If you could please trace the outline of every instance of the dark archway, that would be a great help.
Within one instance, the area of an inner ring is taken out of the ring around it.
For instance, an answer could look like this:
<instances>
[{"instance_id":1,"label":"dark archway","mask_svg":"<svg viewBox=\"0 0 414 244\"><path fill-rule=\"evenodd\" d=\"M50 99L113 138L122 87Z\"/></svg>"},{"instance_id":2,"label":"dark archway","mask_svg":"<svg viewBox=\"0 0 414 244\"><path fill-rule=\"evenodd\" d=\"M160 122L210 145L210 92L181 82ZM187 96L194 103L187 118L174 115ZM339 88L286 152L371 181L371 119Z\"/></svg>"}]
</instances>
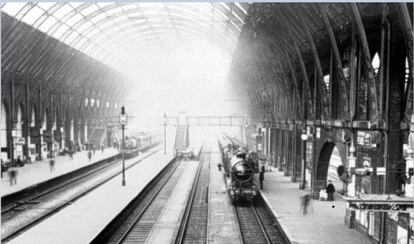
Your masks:
<instances>
[{"instance_id":1,"label":"dark archway","mask_svg":"<svg viewBox=\"0 0 414 244\"><path fill-rule=\"evenodd\" d=\"M319 159L317 163L316 172L316 186L315 184L316 188L315 190L319 191L319 189L327 187L326 186L328 173L330 160L333 151L336 145L332 142L326 142L323 146L321 150L319 155Z\"/></svg>"},{"instance_id":2,"label":"dark archway","mask_svg":"<svg viewBox=\"0 0 414 244\"><path fill-rule=\"evenodd\" d=\"M9 133L10 129L9 118L9 114L8 105L5 99L2 103L1 108L1 135L0 139L1 147L1 158L6 161L10 159L9 142Z\"/></svg>"}]
</instances>

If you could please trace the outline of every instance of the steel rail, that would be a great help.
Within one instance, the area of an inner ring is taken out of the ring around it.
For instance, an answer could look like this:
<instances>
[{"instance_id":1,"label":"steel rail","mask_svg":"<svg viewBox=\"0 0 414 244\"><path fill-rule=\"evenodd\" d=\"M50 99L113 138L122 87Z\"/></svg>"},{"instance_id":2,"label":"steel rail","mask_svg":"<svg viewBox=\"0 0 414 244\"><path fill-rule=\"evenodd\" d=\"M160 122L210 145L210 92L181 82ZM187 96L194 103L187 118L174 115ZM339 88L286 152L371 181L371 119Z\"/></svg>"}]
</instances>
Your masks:
<instances>
[{"instance_id":1,"label":"steel rail","mask_svg":"<svg viewBox=\"0 0 414 244\"><path fill-rule=\"evenodd\" d=\"M183 218L182 219L179 229L175 242L177 244L179 244L184 243L183 242L186 232L192 209L194 205L195 195L196 195L196 191L200 182L200 177L201 171L205 162L199 162L199 163L196 175L191 189L189 198L187 202Z\"/></svg>"},{"instance_id":2,"label":"steel rail","mask_svg":"<svg viewBox=\"0 0 414 244\"><path fill-rule=\"evenodd\" d=\"M255 208L251 202L249 208L250 209L255 217L257 224L260 228L261 233L262 233L264 238L266 241L266 243L270 244L272 243L257 213ZM247 233L243 233L242 227L242 221L240 217L241 217L239 212L237 209L238 207L234 205L233 204L233 208L237 221L240 237L243 244L247 243L245 239L245 235Z\"/></svg>"},{"instance_id":3,"label":"steel rail","mask_svg":"<svg viewBox=\"0 0 414 244\"><path fill-rule=\"evenodd\" d=\"M120 170L97 184L87 189L82 193L77 195L68 201L55 208L51 209L50 211L39 217L35 218L28 222L23 224L20 228L3 235L1 241L4 242L8 241L14 238L22 233L29 228L51 216L76 200L109 181L117 176L123 172ZM132 167L159 151L160 150L155 150L157 151L152 152L139 160L129 165L126 170ZM74 184L87 178L87 175L77 180L77 181L71 183ZM69 186L69 184L64 185L66 186L61 186L60 188L53 191L54 192L64 187ZM91 174L100 173L101 172L95 172ZM100 169L103 170L107 167Z\"/></svg>"},{"instance_id":4,"label":"steel rail","mask_svg":"<svg viewBox=\"0 0 414 244\"><path fill-rule=\"evenodd\" d=\"M131 225L129 225L127 229L115 243L118 244L123 243L125 239L129 234L137 223L138 223L140 219L158 195L163 188L168 182L180 164L178 162L175 166L175 168L173 168L163 184L157 189L156 190L153 195L140 212L141 213L137 214L133 220Z\"/></svg>"}]
</instances>

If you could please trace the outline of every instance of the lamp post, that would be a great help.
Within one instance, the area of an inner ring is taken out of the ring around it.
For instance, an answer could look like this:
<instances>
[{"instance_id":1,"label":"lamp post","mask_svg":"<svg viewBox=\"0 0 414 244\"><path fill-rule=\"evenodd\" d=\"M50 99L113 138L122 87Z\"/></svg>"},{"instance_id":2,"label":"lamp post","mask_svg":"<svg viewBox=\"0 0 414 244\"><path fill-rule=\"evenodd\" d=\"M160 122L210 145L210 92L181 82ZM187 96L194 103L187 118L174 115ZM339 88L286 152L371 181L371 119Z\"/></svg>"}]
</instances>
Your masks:
<instances>
[{"instance_id":1,"label":"lamp post","mask_svg":"<svg viewBox=\"0 0 414 244\"><path fill-rule=\"evenodd\" d=\"M302 189L302 190L306 188L306 141L308 140L308 136L306 130L303 130L301 137L303 146L302 147L303 152L302 165L301 180L300 189Z\"/></svg>"},{"instance_id":2,"label":"lamp post","mask_svg":"<svg viewBox=\"0 0 414 244\"><path fill-rule=\"evenodd\" d=\"M411 143L408 144L410 145L409 148L407 150L406 167L406 175L407 179L405 189L405 196L408 197L412 198L414 197L414 193L413 188L414 190L413 184L414 186L413 182L414 180L412 179L413 175L414 161L414 153L412 148Z\"/></svg>"},{"instance_id":3,"label":"lamp post","mask_svg":"<svg viewBox=\"0 0 414 244\"><path fill-rule=\"evenodd\" d=\"M18 132L17 129L12 129L12 133L11 131L12 136L11 151L10 156L11 154L11 164L14 168L15 166L15 159L14 161L16 154L15 156L15 151L16 147L15 143L17 136Z\"/></svg>"},{"instance_id":4,"label":"lamp post","mask_svg":"<svg viewBox=\"0 0 414 244\"><path fill-rule=\"evenodd\" d=\"M267 127L263 126L262 131L262 146L263 150L262 152L264 157L266 157L267 151L267 143L266 134L267 136L266 132L266 128Z\"/></svg>"},{"instance_id":5,"label":"lamp post","mask_svg":"<svg viewBox=\"0 0 414 244\"><path fill-rule=\"evenodd\" d=\"M125 174L125 166L124 149L125 144L124 135L125 126L127 123L127 115L125 112L125 108L123 105L121 108L120 120L120 124L122 129L122 186L124 186L126 185Z\"/></svg>"},{"instance_id":6,"label":"lamp post","mask_svg":"<svg viewBox=\"0 0 414 244\"><path fill-rule=\"evenodd\" d=\"M351 182L349 183L347 183L347 195L351 197L354 197L355 195L355 176L353 173L356 166L356 162L355 151L356 151L353 140L351 140L351 144L349 148L349 152L350 154L348 158L348 168L349 174L351 177Z\"/></svg>"},{"instance_id":7,"label":"lamp post","mask_svg":"<svg viewBox=\"0 0 414 244\"><path fill-rule=\"evenodd\" d=\"M166 128L167 122L166 113L164 113L164 155L166 155Z\"/></svg>"}]
</instances>

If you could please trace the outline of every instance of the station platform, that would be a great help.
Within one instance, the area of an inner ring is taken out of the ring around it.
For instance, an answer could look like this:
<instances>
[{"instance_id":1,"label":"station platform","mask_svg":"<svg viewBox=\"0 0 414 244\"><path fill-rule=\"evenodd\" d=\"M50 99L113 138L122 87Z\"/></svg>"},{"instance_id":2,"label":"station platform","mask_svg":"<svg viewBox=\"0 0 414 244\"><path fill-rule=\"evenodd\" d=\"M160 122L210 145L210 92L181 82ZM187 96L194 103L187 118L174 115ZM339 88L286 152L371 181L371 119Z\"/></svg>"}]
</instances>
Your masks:
<instances>
[{"instance_id":1,"label":"station platform","mask_svg":"<svg viewBox=\"0 0 414 244\"><path fill-rule=\"evenodd\" d=\"M179 179L167 201L167 203L164 207L161 214L144 243L152 244L167 243L174 243L176 233L178 233L180 226L176 224L182 221L186 206L189 199L191 190L197 171L199 163L195 161L183 161L179 167L184 171Z\"/></svg>"},{"instance_id":2,"label":"station platform","mask_svg":"<svg viewBox=\"0 0 414 244\"><path fill-rule=\"evenodd\" d=\"M53 243L88 243L94 239L100 232L145 186L157 174L162 170L173 157L171 152L165 156L161 150L126 171L126 186L121 186L121 174L71 204L50 217L46 219L9 242L22 244L27 243L40 243L44 244ZM146 155L152 151L148 151L135 158L125 161L127 165Z\"/></svg>"},{"instance_id":3,"label":"station platform","mask_svg":"<svg viewBox=\"0 0 414 244\"><path fill-rule=\"evenodd\" d=\"M106 148L103 153L102 151L97 149L90 162L87 156L87 151L78 152L73 155L73 159L70 159L68 155L64 156L55 156L55 169L51 172L49 167L49 159L47 158L40 161L35 161L30 164L27 164L23 167L12 168L17 170L17 184L11 186L7 172L3 172L3 177L0 182L1 192L2 197L34 185L70 172L96 162L118 154L118 150L113 148Z\"/></svg>"},{"instance_id":4,"label":"station platform","mask_svg":"<svg viewBox=\"0 0 414 244\"><path fill-rule=\"evenodd\" d=\"M276 169L272 169L274 171L265 173L263 185L264 189L260 191L263 197L273 212L282 228L292 243L309 244L331 243L350 244L358 243L359 244L367 244L371 242L356 231L347 227L344 222L345 215L346 201L339 197L335 197L335 201L326 201L312 200L307 215L302 215L300 208L300 196L304 193L299 188L299 183L294 183L290 181L290 177L286 177Z\"/></svg>"}]
</instances>

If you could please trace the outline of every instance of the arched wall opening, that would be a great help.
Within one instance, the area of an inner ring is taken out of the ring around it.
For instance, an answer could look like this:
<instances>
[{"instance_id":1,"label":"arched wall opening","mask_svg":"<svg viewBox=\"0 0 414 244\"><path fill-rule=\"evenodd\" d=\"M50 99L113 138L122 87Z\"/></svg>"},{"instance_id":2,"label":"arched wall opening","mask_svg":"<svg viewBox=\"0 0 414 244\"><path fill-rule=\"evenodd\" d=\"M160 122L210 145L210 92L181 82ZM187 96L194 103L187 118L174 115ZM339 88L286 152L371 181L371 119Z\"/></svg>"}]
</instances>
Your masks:
<instances>
[{"instance_id":1,"label":"arched wall opening","mask_svg":"<svg viewBox=\"0 0 414 244\"><path fill-rule=\"evenodd\" d=\"M9 146L9 142L7 134L8 130L8 123L7 123L9 116L8 118L8 114L7 105L5 101L3 101L1 107L1 116L0 121L1 125L0 126L1 130L0 133L1 153L1 159L5 161L9 160L10 159L9 150L8 151Z\"/></svg>"},{"instance_id":2,"label":"arched wall opening","mask_svg":"<svg viewBox=\"0 0 414 244\"><path fill-rule=\"evenodd\" d=\"M53 123L50 118L50 109L48 108L46 108L43 115L43 119L41 122L41 134L42 132L41 141L41 154L43 155L47 155L48 151L52 150L52 148L51 143L48 143L48 142L45 137L46 137L45 133L49 133L49 140L52 140L52 133Z\"/></svg>"},{"instance_id":3,"label":"arched wall opening","mask_svg":"<svg viewBox=\"0 0 414 244\"><path fill-rule=\"evenodd\" d=\"M17 120L14 128L15 132L14 139L14 159L18 160L19 156L21 160L23 160L24 150L25 141L23 137L23 128L24 118L23 116L24 112L24 108L23 104L19 104L17 108Z\"/></svg>"},{"instance_id":4,"label":"arched wall opening","mask_svg":"<svg viewBox=\"0 0 414 244\"><path fill-rule=\"evenodd\" d=\"M36 153L37 155L36 148L36 143L37 145L40 138L40 135L38 127L36 127L36 120L38 117L37 113L37 109L35 105L34 104L32 108L30 111L30 116L28 136L28 153L27 155L33 162L36 158Z\"/></svg>"},{"instance_id":5,"label":"arched wall opening","mask_svg":"<svg viewBox=\"0 0 414 244\"><path fill-rule=\"evenodd\" d=\"M342 194L346 192L346 187L340 178L339 173L343 173L345 169L345 165L341 158L340 151L334 142L326 142L323 146L319 154L319 159L317 163L316 174L316 182L315 186L317 191L326 187L328 180L331 180L334 185L337 192Z\"/></svg>"},{"instance_id":6,"label":"arched wall opening","mask_svg":"<svg viewBox=\"0 0 414 244\"><path fill-rule=\"evenodd\" d=\"M346 192L346 188L345 183L341 180L340 175L345 172L344 171L345 168L340 156L338 148L335 146L332 152L329 162L329 166L328 170L327 181L331 181L335 188L337 193L338 193L342 195Z\"/></svg>"}]
</instances>

